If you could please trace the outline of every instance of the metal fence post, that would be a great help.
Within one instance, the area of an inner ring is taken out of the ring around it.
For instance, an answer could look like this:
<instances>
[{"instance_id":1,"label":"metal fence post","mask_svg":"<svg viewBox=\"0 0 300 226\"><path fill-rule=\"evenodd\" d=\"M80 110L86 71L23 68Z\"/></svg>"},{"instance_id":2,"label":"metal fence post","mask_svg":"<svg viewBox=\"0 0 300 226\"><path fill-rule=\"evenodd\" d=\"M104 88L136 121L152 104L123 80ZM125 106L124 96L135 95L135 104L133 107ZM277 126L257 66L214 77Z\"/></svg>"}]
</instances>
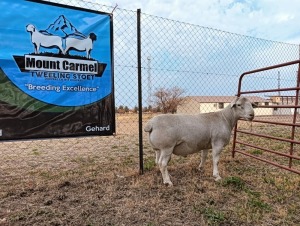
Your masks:
<instances>
[{"instance_id":1,"label":"metal fence post","mask_svg":"<svg viewBox=\"0 0 300 226\"><path fill-rule=\"evenodd\" d=\"M137 53L138 73L138 108L139 112L138 116L139 126L139 170L140 174L143 174L144 170L143 163L143 139L142 120L142 82L141 63L141 26L140 21L141 13L141 9L137 9Z\"/></svg>"}]
</instances>

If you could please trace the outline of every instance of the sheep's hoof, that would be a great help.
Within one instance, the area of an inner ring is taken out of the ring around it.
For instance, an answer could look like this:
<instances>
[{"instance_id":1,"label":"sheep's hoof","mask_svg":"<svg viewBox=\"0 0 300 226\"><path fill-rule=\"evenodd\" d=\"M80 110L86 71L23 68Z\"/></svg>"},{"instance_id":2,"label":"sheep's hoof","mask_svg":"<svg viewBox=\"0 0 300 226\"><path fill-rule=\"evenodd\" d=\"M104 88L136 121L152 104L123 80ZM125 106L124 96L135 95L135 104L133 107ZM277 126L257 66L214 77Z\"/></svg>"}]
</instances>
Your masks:
<instances>
[{"instance_id":1,"label":"sheep's hoof","mask_svg":"<svg viewBox=\"0 0 300 226\"><path fill-rule=\"evenodd\" d=\"M215 180L216 182L221 180L222 179L219 175L215 177Z\"/></svg>"},{"instance_id":2,"label":"sheep's hoof","mask_svg":"<svg viewBox=\"0 0 300 226\"><path fill-rule=\"evenodd\" d=\"M200 166L199 165L199 169L198 167L200 173L204 173L205 172L204 167Z\"/></svg>"},{"instance_id":3,"label":"sheep's hoof","mask_svg":"<svg viewBox=\"0 0 300 226\"><path fill-rule=\"evenodd\" d=\"M170 181L168 182L164 182L164 185L167 187L172 187L173 185L174 184Z\"/></svg>"}]
</instances>

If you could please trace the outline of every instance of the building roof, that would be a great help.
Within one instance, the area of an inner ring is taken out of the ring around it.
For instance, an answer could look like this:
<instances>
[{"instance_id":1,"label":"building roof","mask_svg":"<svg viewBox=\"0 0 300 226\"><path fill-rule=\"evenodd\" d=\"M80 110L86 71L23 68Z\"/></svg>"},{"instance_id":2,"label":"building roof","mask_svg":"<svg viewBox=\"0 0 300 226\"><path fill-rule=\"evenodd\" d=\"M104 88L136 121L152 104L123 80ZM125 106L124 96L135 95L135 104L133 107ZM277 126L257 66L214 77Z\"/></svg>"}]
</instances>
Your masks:
<instances>
[{"instance_id":1,"label":"building roof","mask_svg":"<svg viewBox=\"0 0 300 226\"><path fill-rule=\"evenodd\" d=\"M186 98L197 101L197 102L202 103L231 103L233 99L237 97L235 96L187 96ZM252 102L269 102L269 100L256 96L247 96L248 99Z\"/></svg>"}]
</instances>

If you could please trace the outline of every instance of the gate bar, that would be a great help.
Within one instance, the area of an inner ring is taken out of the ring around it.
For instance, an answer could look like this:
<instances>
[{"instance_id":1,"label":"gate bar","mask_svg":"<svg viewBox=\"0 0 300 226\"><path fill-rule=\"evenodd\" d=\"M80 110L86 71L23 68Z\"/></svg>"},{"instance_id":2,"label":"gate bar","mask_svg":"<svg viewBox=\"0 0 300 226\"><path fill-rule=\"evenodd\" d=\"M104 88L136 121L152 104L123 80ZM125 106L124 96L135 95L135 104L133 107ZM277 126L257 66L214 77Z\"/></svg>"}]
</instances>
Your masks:
<instances>
[{"instance_id":1,"label":"gate bar","mask_svg":"<svg viewBox=\"0 0 300 226\"><path fill-rule=\"evenodd\" d=\"M239 130L238 129L235 131L246 134L260 137L267 138L275 140L277 140L291 143L300 144L300 141L297 141L292 139L288 139L276 137L267 135L259 134L245 131Z\"/></svg>"},{"instance_id":2,"label":"gate bar","mask_svg":"<svg viewBox=\"0 0 300 226\"><path fill-rule=\"evenodd\" d=\"M295 64L300 63L300 60L294 60L296 61L286 62L288 63L279 64L267 67L254 70L246 72L241 75L239 79L238 88L238 95L236 96L240 96L241 92L241 83L244 76L248 74L251 74L264 71L273 69L277 68L291 65Z\"/></svg>"},{"instance_id":3,"label":"gate bar","mask_svg":"<svg viewBox=\"0 0 300 226\"><path fill-rule=\"evenodd\" d=\"M280 125L289 126L293 126L294 124L292 123L277 122L268 121L262 120L253 120L252 122L264 123L269 124ZM299 126L300 128L300 121L299 124L295 123L295 127L296 126Z\"/></svg>"},{"instance_id":4,"label":"gate bar","mask_svg":"<svg viewBox=\"0 0 300 226\"><path fill-rule=\"evenodd\" d=\"M243 94L258 93L272 92L283 91L289 91L300 90L300 87L294 87L292 88L287 88L275 89L263 90L247 91L242 91L238 93Z\"/></svg>"},{"instance_id":5,"label":"gate bar","mask_svg":"<svg viewBox=\"0 0 300 226\"><path fill-rule=\"evenodd\" d=\"M291 158L295 159L300 160L300 157L294 156L292 154L292 156L288 154L282 153L268 149L264 148L249 144L246 143L241 141L236 141L237 143L247 146L254 148L260 149L267 152L283 156L290 158Z\"/></svg>"},{"instance_id":6,"label":"gate bar","mask_svg":"<svg viewBox=\"0 0 300 226\"><path fill-rule=\"evenodd\" d=\"M270 105L272 106L268 105L270 106L259 106L259 108L300 108L300 105Z\"/></svg>"}]
</instances>

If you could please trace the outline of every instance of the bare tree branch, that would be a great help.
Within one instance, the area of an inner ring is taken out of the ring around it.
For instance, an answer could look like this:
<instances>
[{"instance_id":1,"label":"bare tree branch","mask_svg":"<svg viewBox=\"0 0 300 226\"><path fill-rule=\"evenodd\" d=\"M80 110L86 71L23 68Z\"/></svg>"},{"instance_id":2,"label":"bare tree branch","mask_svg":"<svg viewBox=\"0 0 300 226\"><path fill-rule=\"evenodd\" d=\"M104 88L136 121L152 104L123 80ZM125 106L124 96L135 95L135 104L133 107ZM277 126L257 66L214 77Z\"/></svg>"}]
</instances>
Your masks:
<instances>
[{"instance_id":1,"label":"bare tree branch","mask_svg":"<svg viewBox=\"0 0 300 226\"><path fill-rule=\"evenodd\" d=\"M184 99L184 98L182 95L184 94L184 90L178 87L174 87L169 89L165 88L161 88L157 89L153 95L154 97L154 103L160 108L163 113L172 113L172 114L176 113L177 109L177 106L183 103Z\"/></svg>"}]
</instances>

